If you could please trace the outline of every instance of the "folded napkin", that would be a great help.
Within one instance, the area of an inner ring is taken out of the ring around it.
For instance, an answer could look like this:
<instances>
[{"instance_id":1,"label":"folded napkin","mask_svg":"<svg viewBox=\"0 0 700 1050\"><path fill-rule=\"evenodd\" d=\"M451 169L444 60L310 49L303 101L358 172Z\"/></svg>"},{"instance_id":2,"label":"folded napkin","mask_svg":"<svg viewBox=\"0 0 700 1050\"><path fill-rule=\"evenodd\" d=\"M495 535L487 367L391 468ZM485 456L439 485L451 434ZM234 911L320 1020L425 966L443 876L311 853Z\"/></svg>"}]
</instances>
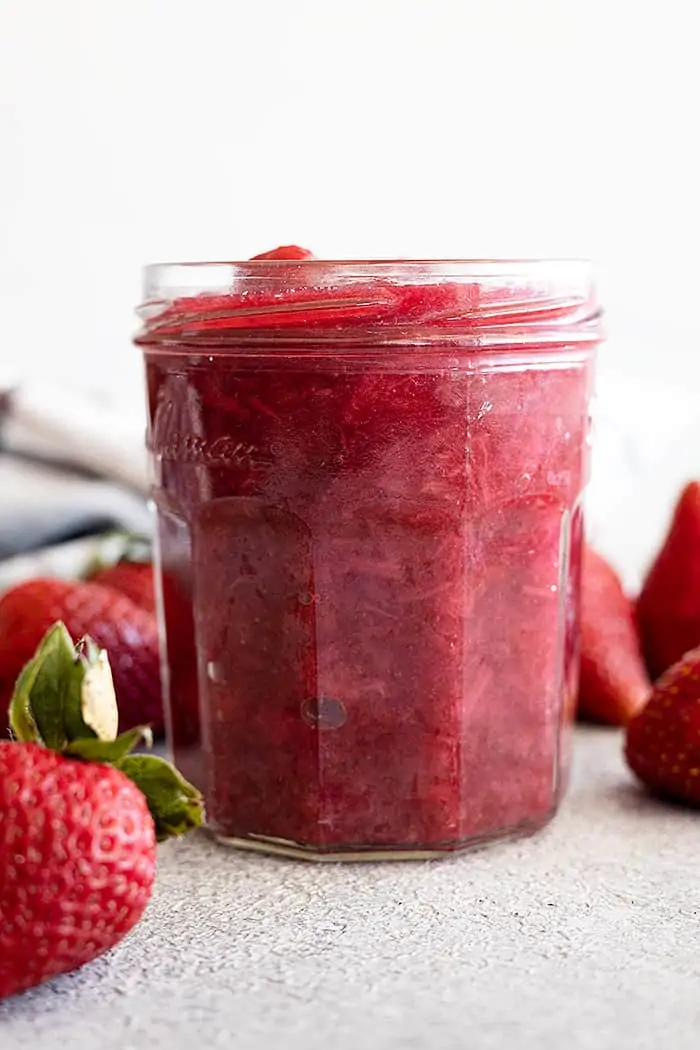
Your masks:
<instances>
[{"instance_id":1,"label":"folded napkin","mask_svg":"<svg viewBox=\"0 0 700 1050\"><path fill-rule=\"evenodd\" d=\"M0 589L23 577L54 571L62 575L73 575L80 552L95 546L92 538L117 529L145 534L151 532L151 517L147 505L147 480L143 414L132 407L110 403L88 393L76 394L59 388L27 386L4 397L0 425ZM87 537L82 544L69 541Z\"/></svg>"},{"instance_id":2,"label":"folded napkin","mask_svg":"<svg viewBox=\"0 0 700 1050\"><path fill-rule=\"evenodd\" d=\"M147 477L144 444L145 421L140 406L106 400L104 393L74 392L49 386L28 386L7 394L3 435L4 452L34 456L52 463L67 465L78 471L90 472L144 494L147 490Z\"/></svg>"}]
</instances>

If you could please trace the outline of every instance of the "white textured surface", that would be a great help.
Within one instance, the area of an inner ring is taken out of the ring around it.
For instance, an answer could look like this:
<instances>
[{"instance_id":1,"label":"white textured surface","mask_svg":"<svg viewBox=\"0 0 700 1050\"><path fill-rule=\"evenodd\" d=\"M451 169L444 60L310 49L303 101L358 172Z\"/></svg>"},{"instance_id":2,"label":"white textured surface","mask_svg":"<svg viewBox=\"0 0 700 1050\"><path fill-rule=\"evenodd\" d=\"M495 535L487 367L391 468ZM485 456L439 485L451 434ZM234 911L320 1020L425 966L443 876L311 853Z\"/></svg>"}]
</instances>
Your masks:
<instances>
[{"instance_id":1,"label":"white textured surface","mask_svg":"<svg viewBox=\"0 0 700 1050\"><path fill-rule=\"evenodd\" d=\"M689 1050L700 1045L700 814L658 804L639 791L621 764L619 733L585 729L578 732L574 786L560 816L548 830L532 839L499 845L449 861L415 864L316 867L223 851L202 836L162 848L159 886L144 922L114 953L81 972L0 1006L0 1047L9 1050L116 1050L201 1048L347 1050L536 1048L540 1050Z\"/></svg>"}]
</instances>

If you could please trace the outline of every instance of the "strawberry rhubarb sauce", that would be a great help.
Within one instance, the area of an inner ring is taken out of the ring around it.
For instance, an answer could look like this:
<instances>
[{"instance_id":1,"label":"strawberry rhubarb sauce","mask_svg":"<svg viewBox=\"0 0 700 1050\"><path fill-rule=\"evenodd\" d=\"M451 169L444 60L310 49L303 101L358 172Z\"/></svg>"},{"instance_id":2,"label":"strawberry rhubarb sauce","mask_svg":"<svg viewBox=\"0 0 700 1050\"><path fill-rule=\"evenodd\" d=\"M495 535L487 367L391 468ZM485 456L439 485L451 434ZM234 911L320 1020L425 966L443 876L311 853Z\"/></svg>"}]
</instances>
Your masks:
<instances>
[{"instance_id":1,"label":"strawberry rhubarb sauce","mask_svg":"<svg viewBox=\"0 0 700 1050\"><path fill-rule=\"evenodd\" d=\"M588 266L573 262L322 262L294 249L246 263L175 265L147 269L143 327L137 339L145 354L150 417L149 438L160 553L162 642L170 735L177 763L205 788L209 824L220 837L245 847L319 858L430 855L541 826L555 811L565 774L565 734L576 686L578 588L581 530L579 503L587 475L589 404L598 312Z\"/></svg>"}]
</instances>

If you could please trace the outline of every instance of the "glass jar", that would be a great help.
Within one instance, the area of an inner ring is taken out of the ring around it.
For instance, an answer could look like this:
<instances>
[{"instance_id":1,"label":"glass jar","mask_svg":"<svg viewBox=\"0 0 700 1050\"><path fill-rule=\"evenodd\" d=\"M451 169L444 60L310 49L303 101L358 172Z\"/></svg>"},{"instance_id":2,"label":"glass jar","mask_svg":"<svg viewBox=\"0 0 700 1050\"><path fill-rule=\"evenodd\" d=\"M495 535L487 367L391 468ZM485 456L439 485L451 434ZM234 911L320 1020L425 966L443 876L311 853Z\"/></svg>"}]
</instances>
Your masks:
<instances>
[{"instance_id":1,"label":"glass jar","mask_svg":"<svg viewBox=\"0 0 700 1050\"><path fill-rule=\"evenodd\" d=\"M581 497L589 469L589 400L600 319L590 267L577 261L338 261L264 261L148 267L138 343L145 354L149 412L148 436L157 519L161 625L168 729L175 760L205 791L210 826L221 840L244 848L314 859L423 858L538 828L554 814L565 783L567 743L576 694L578 576L582 535Z\"/></svg>"}]
</instances>

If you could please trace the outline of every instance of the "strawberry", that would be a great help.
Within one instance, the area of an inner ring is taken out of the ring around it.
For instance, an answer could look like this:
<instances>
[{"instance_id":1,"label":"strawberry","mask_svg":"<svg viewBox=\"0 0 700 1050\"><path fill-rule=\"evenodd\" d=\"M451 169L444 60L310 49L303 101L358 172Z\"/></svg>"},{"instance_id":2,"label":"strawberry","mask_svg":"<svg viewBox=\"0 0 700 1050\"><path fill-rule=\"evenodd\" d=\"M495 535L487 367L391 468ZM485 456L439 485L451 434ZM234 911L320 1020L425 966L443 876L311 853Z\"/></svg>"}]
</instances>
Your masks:
<instances>
[{"instance_id":1,"label":"strawberry","mask_svg":"<svg viewBox=\"0 0 700 1050\"><path fill-rule=\"evenodd\" d=\"M139 607L154 615L156 610L153 564L149 562L138 562L122 560L115 564L99 569L91 574L88 578L91 582L116 590L125 595Z\"/></svg>"},{"instance_id":2,"label":"strawberry","mask_svg":"<svg viewBox=\"0 0 700 1050\"><path fill-rule=\"evenodd\" d=\"M578 714L595 720L616 725L624 724L635 715L648 698L651 688L645 669L635 624L633 604L625 595L619 578L613 568L598 554L589 547L584 546L581 591L581 654Z\"/></svg>"},{"instance_id":3,"label":"strawberry","mask_svg":"<svg viewBox=\"0 0 700 1050\"><path fill-rule=\"evenodd\" d=\"M16 678L23 665L29 660L47 629L56 621L63 621L72 636L91 635L99 646L109 650L124 724L149 723L157 734L162 731L163 724L157 625L155 617L118 592L95 583L41 578L25 582L8 591L0 600L0 705L8 702Z\"/></svg>"},{"instance_id":4,"label":"strawberry","mask_svg":"<svg viewBox=\"0 0 700 1050\"><path fill-rule=\"evenodd\" d=\"M650 674L655 679L691 649L700 645L700 481L693 481L686 486L677 503L666 539L647 576L637 602L637 614L644 652Z\"/></svg>"},{"instance_id":5,"label":"strawberry","mask_svg":"<svg viewBox=\"0 0 700 1050\"><path fill-rule=\"evenodd\" d=\"M250 261L263 261L267 260L298 261L312 259L314 258L313 253L295 245L282 246L272 250L253 256Z\"/></svg>"},{"instance_id":6,"label":"strawberry","mask_svg":"<svg viewBox=\"0 0 700 1050\"><path fill-rule=\"evenodd\" d=\"M182 833L202 822L201 796L167 762L153 756L128 754L146 733L141 726L117 737L118 715L108 658L89 638L76 648L62 623L53 626L18 679L10 707L10 724L15 740L0 743L0 1000L89 962L118 943L140 919L150 898L155 872L157 840Z\"/></svg>"},{"instance_id":7,"label":"strawberry","mask_svg":"<svg viewBox=\"0 0 700 1050\"><path fill-rule=\"evenodd\" d=\"M127 533L121 535L117 547L106 561L102 554L91 560L84 572L82 578L91 582L112 588L124 594L140 607L155 615L156 607L153 565L152 560L152 545L150 539L139 535Z\"/></svg>"},{"instance_id":8,"label":"strawberry","mask_svg":"<svg viewBox=\"0 0 700 1050\"><path fill-rule=\"evenodd\" d=\"M0 999L86 963L113 946L140 920L150 896L155 873L156 847L154 828L144 797L128 778L116 768L64 758L36 743L16 744L0 742L0 808L5 816L0 833ZM65 850L64 843L67 837L80 842L80 849ZM34 806L18 805L18 798L35 798Z\"/></svg>"},{"instance_id":9,"label":"strawberry","mask_svg":"<svg viewBox=\"0 0 700 1050\"><path fill-rule=\"evenodd\" d=\"M628 764L641 781L657 794L700 807L700 647L689 652L657 681L650 699L644 708L630 723L627 730L625 752Z\"/></svg>"}]
</instances>

